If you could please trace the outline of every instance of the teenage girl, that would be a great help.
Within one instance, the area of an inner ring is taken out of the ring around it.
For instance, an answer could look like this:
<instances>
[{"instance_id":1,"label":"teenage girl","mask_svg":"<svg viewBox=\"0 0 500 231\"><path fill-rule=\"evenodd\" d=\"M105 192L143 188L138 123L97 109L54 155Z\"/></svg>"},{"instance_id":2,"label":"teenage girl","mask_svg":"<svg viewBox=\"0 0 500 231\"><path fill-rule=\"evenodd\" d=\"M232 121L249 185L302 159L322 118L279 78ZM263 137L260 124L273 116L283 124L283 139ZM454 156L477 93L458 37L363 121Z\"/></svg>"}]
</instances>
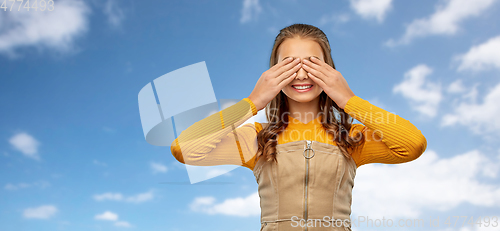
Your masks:
<instances>
[{"instance_id":1,"label":"teenage girl","mask_svg":"<svg viewBox=\"0 0 500 231\"><path fill-rule=\"evenodd\" d=\"M340 72L336 70L331 55L331 49L326 35L319 28L305 24L293 24L281 30L275 40L270 59L270 68L262 74L251 94L237 103L192 125L181 133L171 146L172 153L177 160L187 165L206 166L230 164L243 166L252 170L258 184L261 212L261 230L351 230L350 216L355 173L361 165L372 163L394 164L408 162L417 158L425 151L427 143L420 130L407 120L376 106L354 94ZM264 108L268 123L244 123L249 119ZM353 119L357 119L361 124L353 124Z\"/></svg>"}]
</instances>

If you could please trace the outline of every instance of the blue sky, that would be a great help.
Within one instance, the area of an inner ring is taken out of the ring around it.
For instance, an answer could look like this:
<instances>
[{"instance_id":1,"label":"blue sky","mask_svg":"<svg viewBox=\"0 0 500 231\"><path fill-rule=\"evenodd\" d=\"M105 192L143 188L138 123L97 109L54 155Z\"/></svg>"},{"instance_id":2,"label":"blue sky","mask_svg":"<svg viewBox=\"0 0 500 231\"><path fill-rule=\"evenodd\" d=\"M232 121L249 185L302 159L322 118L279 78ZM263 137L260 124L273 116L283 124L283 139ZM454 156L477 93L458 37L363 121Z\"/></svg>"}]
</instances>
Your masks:
<instances>
[{"instance_id":1,"label":"blue sky","mask_svg":"<svg viewBox=\"0 0 500 231\"><path fill-rule=\"evenodd\" d=\"M269 58L274 39L280 29L294 23L304 23L317 26L327 34L332 48L333 60L355 94L375 105L408 119L422 131L428 142L426 151L418 160L398 165L369 164L358 168L353 193L353 216L399 219L421 219L440 218L440 227L410 227L409 230L495 230L491 228L456 225L447 226L443 221L452 216L485 217L500 217L500 149L499 142L500 116L500 27L500 3L496 0L437 0L406 1L398 0L271 1L248 0L232 1L152 1L109 0L97 1L55 0L54 11L0 11L0 230L256 230L260 228L260 211L255 178L249 169L240 167L226 174L198 184L190 185L185 167L174 159L169 148L150 145L145 141L139 114L137 96L143 86L166 73L202 61L206 63L217 99L243 99L250 94L261 74L269 68ZM379 230L365 226L356 230Z\"/></svg>"}]
</instances>

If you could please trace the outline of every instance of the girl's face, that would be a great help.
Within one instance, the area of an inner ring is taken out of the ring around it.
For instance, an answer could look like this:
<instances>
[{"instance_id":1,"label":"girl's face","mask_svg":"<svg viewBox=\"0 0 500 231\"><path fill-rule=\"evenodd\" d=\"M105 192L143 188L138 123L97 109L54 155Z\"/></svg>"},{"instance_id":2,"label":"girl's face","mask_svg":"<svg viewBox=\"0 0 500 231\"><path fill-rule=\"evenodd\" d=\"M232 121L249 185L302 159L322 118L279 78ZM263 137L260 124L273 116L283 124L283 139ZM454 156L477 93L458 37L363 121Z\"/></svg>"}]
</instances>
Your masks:
<instances>
[{"instance_id":1,"label":"girl's face","mask_svg":"<svg viewBox=\"0 0 500 231\"><path fill-rule=\"evenodd\" d=\"M324 90L310 78L304 68L300 68L297 72L295 79L288 85L282 89L282 90L287 97L297 102L309 102L317 98L321 93ZM316 57L324 62L323 53L320 45L316 42L310 39L293 38L289 39L286 39L280 46L278 50L278 63L283 61L286 57L291 57L304 59L304 58L308 59L312 56Z\"/></svg>"}]
</instances>

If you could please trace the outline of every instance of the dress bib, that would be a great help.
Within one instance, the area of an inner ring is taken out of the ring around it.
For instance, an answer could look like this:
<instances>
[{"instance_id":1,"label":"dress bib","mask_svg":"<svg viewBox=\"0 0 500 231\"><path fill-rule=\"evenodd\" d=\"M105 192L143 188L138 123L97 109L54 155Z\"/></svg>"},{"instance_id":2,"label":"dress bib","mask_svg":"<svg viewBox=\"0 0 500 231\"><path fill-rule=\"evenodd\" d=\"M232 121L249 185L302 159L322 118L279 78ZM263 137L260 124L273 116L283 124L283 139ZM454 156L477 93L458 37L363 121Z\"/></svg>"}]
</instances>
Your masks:
<instances>
[{"instance_id":1,"label":"dress bib","mask_svg":"<svg viewBox=\"0 0 500 231\"><path fill-rule=\"evenodd\" d=\"M350 214L351 214L352 192L356 170L355 160L345 158L338 146L310 140L302 140L276 145L276 152L277 163L264 161L263 157L258 159L253 171L258 184L261 212L261 230L265 231L276 230L303 230L307 231L326 230L332 231L334 230L351 231Z\"/></svg>"}]
</instances>

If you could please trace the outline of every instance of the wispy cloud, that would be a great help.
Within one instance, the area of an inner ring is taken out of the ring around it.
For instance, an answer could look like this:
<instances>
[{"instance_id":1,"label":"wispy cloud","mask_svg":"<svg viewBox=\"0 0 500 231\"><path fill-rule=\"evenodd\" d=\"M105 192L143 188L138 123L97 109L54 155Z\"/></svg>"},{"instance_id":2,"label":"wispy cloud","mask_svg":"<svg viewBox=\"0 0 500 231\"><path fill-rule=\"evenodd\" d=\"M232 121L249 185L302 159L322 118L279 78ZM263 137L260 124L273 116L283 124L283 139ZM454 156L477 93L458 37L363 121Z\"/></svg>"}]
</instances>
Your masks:
<instances>
[{"instance_id":1,"label":"wispy cloud","mask_svg":"<svg viewBox=\"0 0 500 231\"><path fill-rule=\"evenodd\" d=\"M375 19L377 22L382 23L384 20L387 14L392 8L392 0L350 0L350 5L353 10L359 15L363 18L369 20Z\"/></svg>"},{"instance_id":2,"label":"wispy cloud","mask_svg":"<svg viewBox=\"0 0 500 231\"><path fill-rule=\"evenodd\" d=\"M37 181L39 182L29 183L19 183L15 184L9 183L4 186L4 189L13 191L16 190L26 188L34 187L45 188L51 185L46 181Z\"/></svg>"},{"instance_id":3,"label":"wispy cloud","mask_svg":"<svg viewBox=\"0 0 500 231\"><path fill-rule=\"evenodd\" d=\"M468 70L477 72L489 69L500 69L500 36L496 36L483 43L476 46L471 47L467 53L458 55L453 58L453 61L460 63L456 71L462 72Z\"/></svg>"},{"instance_id":4,"label":"wispy cloud","mask_svg":"<svg viewBox=\"0 0 500 231\"><path fill-rule=\"evenodd\" d=\"M118 221L114 223L115 226L120 227L129 228L133 226L129 223L130 222L125 221Z\"/></svg>"},{"instance_id":5,"label":"wispy cloud","mask_svg":"<svg viewBox=\"0 0 500 231\"><path fill-rule=\"evenodd\" d=\"M94 200L99 201L111 200L116 201L122 201L124 197L121 193L115 193L107 192L109 193L98 194L93 196Z\"/></svg>"},{"instance_id":6,"label":"wispy cloud","mask_svg":"<svg viewBox=\"0 0 500 231\"><path fill-rule=\"evenodd\" d=\"M326 25L331 24L334 26L332 27L336 27L349 21L350 21L350 15L346 13L334 13L327 15L323 15L320 19L318 26L322 26Z\"/></svg>"},{"instance_id":7,"label":"wispy cloud","mask_svg":"<svg viewBox=\"0 0 500 231\"><path fill-rule=\"evenodd\" d=\"M105 211L104 213L95 215L94 218L97 220L101 220L116 221L118 220L118 216L117 214L110 211Z\"/></svg>"},{"instance_id":8,"label":"wispy cloud","mask_svg":"<svg viewBox=\"0 0 500 231\"><path fill-rule=\"evenodd\" d=\"M104 131L108 133L115 133L116 131L116 129L109 127L105 126L101 129Z\"/></svg>"},{"instance_id":9,"label":"wispy cloud","mask_svg":"<svg viewBox=\"0 0 500 231\"><path fill-rule=\"evenodd\" d=\"M467 19L480 16L485 11L489 9L497 0L477 0L473 1L467 0L448 0L444 1L438 1L438 4L435 8L435 12L431 15L425 18L416 19L406 26L405 34L398 40L390 39L384 44L391 47L408 44L413 40L419 37L424 37L432 35L454 35L459 31L461 23Z\"/></svg>"},{"instance_id":10,"label":"wispy cloud","mask_svg":"<svg viewBox=\"0 0 500 231\"><path fill-rule=\"evenodd\" d=\"M165 164L154 162L150 162L150 167L153 173L153 174L160 173L166 173L168 170L167 166L163 165Z\"/></svg>"},{"instance_id":11,"label":"wispy cloud","mask_svg":"<svg viewBox=\"0 0 500 231\"><path fill-rule=\"evenodd\" d=\"M432 74L433 70L424 64L420 64L411 69L404 74L404 80L393 87L393 93L397 94L398 93L409 100L412 109L428 117L435 117L437 113L438 107L442 99L441 89L441 85L430 81L425 78L429 75Z\"/></svg>"},{"instance_id":12,"label":"wispy cloud","mask_svg":"<svg viewBox=\"0 0 500 231\"><path fill-rule=\"evenodd\" d=\"M246 23L250 21L255 20L261 12L262 10L262 8L259 2L259 0L243 0L243 7L241 13L240 23Z\"/></svg>"},{"instance_id":13,"label":"wispy cloud","mask_svg":"<svg viewBox=\"0 0 500 231\"><path fill-rule=\"evenodd\" d=\"M218 169L216 168L211 170L206 173L208 179L209 178L213 178L221 175L226 176L230 176L232 175L231 172L227 172L227 170L225 169Z\"/></svg>"},{"instance_id":14,"label":"wispy cloud","mask_svg":"<svg viewBox=\"0 0 500 231\"><path fill-rule=\"evenodd\" d=\"M94 219L99 220L110 221L114 221L114 225L118 227L122 227L129 228L133 226L128 222L119 220L119 215L111 211L106 211L101 214L98 214L94 216Z\"/></svg>"},{"instance_id":15,"label":"wispy cloud","mask_svg":"<svg viewBox=\"0 0 500 231\"><path fill-rule=\"evenodd\" d=\"M28 208L23 211L23 216L24 218L35 219L48 219L54 216L58 211L58 209L53 205L43 205L38 207L32 208Z\"/></svg>"},{"instance_id":16,"label":"wispy cloud","mask_svg":"<svg viewBox=\"0 0 500 231\"><path fill-rule=\"evenodd\" d=\"M97 160L94 159L93 162L94 165L103 166L107 166L107 164L103 162L101 162Z\"/></svg>"},{"instance_id":17,"label":"wispy cloud","mask_svg":"<svg viewBox=\"0 0 500 231\"><path fill-rule=\"evenodd\" d=\"M193 202L190 205L191 210L208 214L221 214L231 216L245 217L252 216L256 216L260 214L260 199L257 192L256 192L244 198L239 197L227 199L220 203L216 203L215 197L201 197L195 198Z\"/></svg>"},{"instance_id":18,"label":"wispy cloud","mask_svg":"<svg viewBox=\"0 0 500 231\"><path fill-rule=\"evenodd\" d=\"M453 111L444 115L441 122L441 126L445 127L459 124L468 128L477 135L492 135L497 138L500 130L500 118L498 115L500 112L500 88L500 84L496 84L484 97L481 103L476 102L477 92L476 86L471 89L467 95L468 100L463 99L455 105L452 105ZM482 137L487 138L487 136Z\"/></svg>"},{"instance_id":19,"label":"wispy cloud","mask_svg":"<svg viewBox=\"0 0 500 231\"><path fill-rule=\"evenodd\" d=\"M136 196L131 196L126 198L125 201L135 203L140 203L151 200L154 198L154 195L152 191L148 191L150 192L147 192L135 195Z\"/></svg>"},{"instance_id":20,"label":"wispy cloud","mask_svg":"<svg viewBox=\"0 0 500 231\"><path fill-rule=\"evenodd\" d=\"M466 91L466 87L464 85L462 80L461 79L457 79L448 86L447 91L449 93L464 93L462 92Z\"/></svg>"},{"instance_id":21,"label":"wispy cloud","mask_svg":"<svg viewBox=\"0 0 500 231\"><path fill-rule=\"evenodd\" d=\"M122 22L125 18L125 14L123 9L122 8L117 2L116 0L107 0L104 7L103 11L107 17L108 18L108 22L111 26L116 27L120 27L122 23Z\"/></svg>"},{"instance_id":22,"label":"wispy cloud","mask_svg":"<svg viewBox=\"0 0 500 231\"><path fill-rule=\"evenodd\" d=\"M40 160L40 157L38 153L38 147L40 146L40 142L38 141L32 136L24 132L22 132L15 135L9 139L9 143L13 146L13 148L19 151L25 156L36 160Z\"/></svg>"},{"instance_id":23,"label":"wispy cloud","mask_svg":"<svg viewBox=\"0 0 500 231\"><path fill-rule=\"evenodd\" d=\"M104 201L108 200L113 201L121 201L135 203L140 203L148 201L154 199L154 195L153 190L150 190L150 191L126 197L120 193L115 193L109 192L101 194L97 194L93 196L94 200L99 201Z\"/></svg>"},{"instance_id":24,"label":"wispy cloud","mask_svg":"<svg viewBox=\"0 0 500 231\"><path fill-rule=\"evenodd\" d=\"M55 10L35 11L7 11L0 14L0 22L2 22L0 33L0 52L11 58L19 58L20 54L17 51L18 48L30 47L41 48L46 48L64 53L75 51L74 44L75 39L85 33L88 29L88 16L91 10L84 1L78 0L62 0L56 2Z\"/></svg>"},{"instance_id":25,"label":"wispy cloud","mask_svg":"<svg viewBox=\"0 0 500 231\"><path fill-rule=\"evenodd\" d=\"M363 165L357 172L355 185L353 192L353 209L357 215L368 216L374 219L383 217L387 219L400 218L416 218L429 211L451 211L465 202L477 207L500 208L500 185L491 183L487 180L483 181L483 178L496 179L498 176L500 156L489 158L477 150L473 150L448 158L441 157L434 150L428 150L417 159L411 162L394 165Z\"/></svg>"}]
</instances>

